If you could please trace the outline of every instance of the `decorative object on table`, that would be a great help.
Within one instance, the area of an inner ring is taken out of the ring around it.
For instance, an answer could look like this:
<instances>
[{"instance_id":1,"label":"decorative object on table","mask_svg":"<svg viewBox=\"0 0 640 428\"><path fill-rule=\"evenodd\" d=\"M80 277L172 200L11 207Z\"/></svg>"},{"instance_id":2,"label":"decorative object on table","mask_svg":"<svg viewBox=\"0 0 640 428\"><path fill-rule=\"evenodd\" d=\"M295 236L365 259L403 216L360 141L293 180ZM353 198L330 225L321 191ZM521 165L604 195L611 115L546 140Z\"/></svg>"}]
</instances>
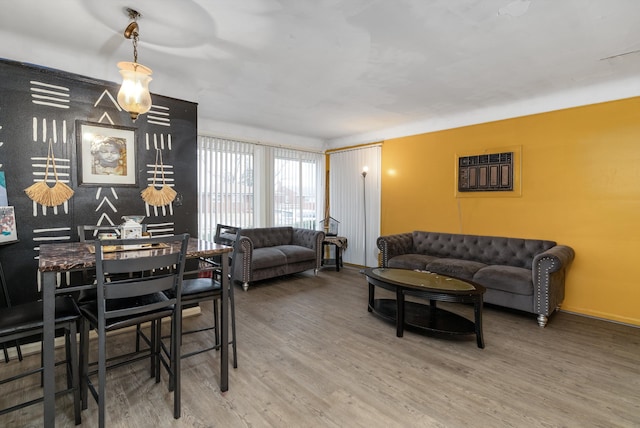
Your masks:
<instances>
[{"instance_id":1,"label":"decorative object on table","mask_svg":"<svg viewBox=\"0 0 640 428\"><path fill-rule=\"evenodd\" d=\"M126 127L82 121L76 121L76 137L78 168L78 184L85 186L124 186L137 187L135 128Z\"/></svg>"},{"instance_id":2,"label":"decorative object on table","mask_svg":"<svg viewBox=\"0 0 640 428\"><path fill-rule=\"evenodd\" d=\"M15 214L13 206L0 206L0 243L14 242L18 240L17 235L17 231L15 219Z\"/></svg>"},{"instance_id":3,"label":"decorative object on table","mask_svg":"<svg viewBox=\"0 0 640 428\"><path fill-rule=\"evenodd\" d=\"M122 219L126 221L120 226L121 234L122 239L135 239L142 238L143 227L141 223L144 218L144 215L134 215L132 216L122 216Z\"/></svg>"},{"instance_id":4,"label":"decorative object on table","mask_svg":"<svg viewBox=\"0 0 640 428\"><path fill-rule=\"evenodd\" d=\"M117 65L123 80L121 87L118 93L117 99L119 106L129 113L131 118L134 122L140 114L144 114L150 110L152 104L151 97L148 86L151 79L152 70L146 66L142 65L137 62L137 47L139 35L139 28L136 20L142 16L135 10L128 8L127 11L132 22L129 23L124 32L125 38L132 40L133 46L134 62L119 62Z\"/></svg>"},{"instance_id":5,"label":"decorative object on table","mask_svg":"<svg viewBox=\"0 0 640 428\"><path fill-rule=\"evenodd\" d=\"M334 218L330 216L328 216L328 217L320 221L321 226L322 224L322 229L325 233L326 236L337 236L338 234L338 227L340 222Z\"/></svg>"},{"instance_id":6,"label":"decorative object on table","mask_svg":"<svg viewBox=\"0 0 640 428\"><path fill-rule=\"evenodd\" d=\"M147 203L152 206L162 206L170 204L176 198L177 192L167 185L164 172L164 167L161 150L157 149L156 154L156 162L155 162L153 179L152 183L148 187L141 191L141 198ZM162 182L157 184L158 176L158 169L160 169ZM161 188L157 190L156 186L161 183Z\"/></svg>"},{"instance_id":7,"label":"decorative object on table","mask_svg":"<svg viewBox=\"0 0 640 428\"><path fill-rule=\"evenodd\" d=\"M48 152L44 177L42 181L37 182L25 189L25 192L30 199L45 206L52 207L59 205L70 199L74 192L68 185L59 180L55 163L55 158L53 152L52 140L49 138ZM47 183L50 164L52 168L55 180L55 184L51 188Z\"/></svg>"}]
</instances>

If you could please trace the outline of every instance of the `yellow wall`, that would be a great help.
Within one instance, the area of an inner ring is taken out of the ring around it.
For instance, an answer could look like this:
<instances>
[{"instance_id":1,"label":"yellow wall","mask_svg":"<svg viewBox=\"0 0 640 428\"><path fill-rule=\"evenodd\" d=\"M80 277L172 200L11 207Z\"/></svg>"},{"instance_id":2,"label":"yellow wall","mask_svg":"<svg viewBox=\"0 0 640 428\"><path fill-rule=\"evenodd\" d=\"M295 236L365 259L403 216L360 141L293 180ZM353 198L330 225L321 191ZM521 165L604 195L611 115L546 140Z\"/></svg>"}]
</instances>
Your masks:
<instances>
[{"instance_id":1,"label":"yellow wall","mask_svg":"<svg viewBox=\"0 0 640 428\"><path fill-rule=\"evenodd\" d=\"M571 246L577 254L567 274L564 310L636 325L640 325L640 276L636 270L640 263L640 98L628 99L385 141L382 149L381 230L382 235L417 230L547 239ZM499 151L514 146L521 148L521 195L504 196L485 194L480 197L455 197L455 161L457 156Z\"/></svg>"}]
</instances>

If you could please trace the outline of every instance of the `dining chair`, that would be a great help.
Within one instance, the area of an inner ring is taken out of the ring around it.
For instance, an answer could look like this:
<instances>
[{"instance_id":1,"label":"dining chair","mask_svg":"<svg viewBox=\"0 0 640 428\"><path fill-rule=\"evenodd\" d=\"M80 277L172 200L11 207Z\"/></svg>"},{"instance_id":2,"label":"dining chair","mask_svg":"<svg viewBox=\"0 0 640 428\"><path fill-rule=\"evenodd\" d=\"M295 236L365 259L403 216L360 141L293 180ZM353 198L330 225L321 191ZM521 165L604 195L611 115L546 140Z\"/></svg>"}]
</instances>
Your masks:
<instances>
[{"instance_id":1,"label":"dining chair","mask_svg":"<svg viewBox=\"0 0 640 428\"><path fill-rule=\"evenodd\" d=\"M214 330L214 340L213 345L181 355L185 358L212 350L217 350L221 348L219 329L220 321L218 307L221 302L221 256L207 259L199 259L200 267L194 271L186 272L183 281L182 299L184 305L199 304L206 301L211 300L213 305L213 323L208 327L193 330L183 331L183 335ZM232 252L229 258L230 263L229 276L229 296L231 327L231 339L229 343L232 347L233 357L233 367L237 369L237 351L234 292L233 283L231 276L233 271L233 263ZM234 246L239 227L217 224L214 242L221 245ZM200 274L204 272L211 272L203 277L189 278L188 274Z\"/></svg>"},{"instance_id":2,"label":"dining chair","mask_svg":"<svg viewBox=\"0 0 640 428\"><path fill-rule=\"evenodd\" d=\"M91 242L100 238L100 234L106 233L113 234L118 238L122 237L119 225L77 225L77 231L80 242ZM78 304L87 303L96 300L96 289L91 288L80 291L76 297ZM141 340L145 342L150 347L150 343L142 332L140 325L136 325L135 348L136 352L141 352ZM95 267L94 269L82 269L82 283L87 284L96 281ZM126 273L125 276L130 276L135 275L132 273ZM152 365L151 372L156 371ZM143 230L147 231L145 224Z\"/></svg>"},{"instance_id":3,"label":"dining chair","mask_svg":"<svg viewBox=\"0 0 640 428\"><path fill-rule=\"evenodd\" d=\"M186 330L182 329L182 338L190 334L213 331L213 339L204 347L185 353L181 353L182 359L213 350L219 350L222 345L220 341L220 327L221 323L219 307L222 298L221 277L221 268L218 261L210 259L201 258L197 260L199 264L198 268L184 273L181 302L184 307L196 306L204 302L212 301L213 317L212 323L205 327ZM237 355L234 296L232 287L228 281L231 325L231 338L228 345L232 346L234 368L238 368ZM162 347L165 355L169 355L169 349L162 343ZM190 275L200 275L206 272L208 276L200 277L190 277Z\"/></svg>"},{"instance_id":4,"label":"dining chair","mask_svg":"<svg viewBox=\"0 0 640 428\"><path fill-rule=\"evenodd\" d=\"M198 267L190 266L191 270L184 272L181 301L184 308L200 305L205 302L212 301L213 317L212 323L205 327L186 330L182 329L182 337L196 333L213 331L213 340L209 340L208 345L186 353L181 353L181 358L183 359L206 352L220 349L222 345L220 339L220 327L221 323L219 307L222 299L221 276L221 255L209 258L199 258L195 260L190 260L191 263L198 263ZM237 357L237 349L235 315L235 306L233 288L229 273L229 286L228 295L230 307L231 329L231 338L228 345L232 346L234 368L238 368ZM238 228L224 225L218 224L214 241L219 244L233 246ZM170 361L170 349L161 341L161 350ZM169 390L173 390L173 379L169 380ZM168 368L169 373L176 371ZM162 339L168 339L168 335ZM224 257L228 257L225 253Z\"/></svg>"},{"instance_id":5,"label":"dining chair","mask_svg":"<svg viewBox=\"0 0 640 428\"><path fill-rule=\"evenodd\" d=\"M83 316L81 326L81 391L83 408L87 408L88 390L98 403L99 427L105 427L106 370L148 358L152 361L156 382L160 382L160 362L161 320L168 317L172 320L171 361L165 365L176 371L170 374L175 384L173 391L174 401L174 418L180 418L180 371L181 309L181 289L189 234L182 235L136 239L95 240L97 300L81 305L80 310ZM147 354L131 353L118 360L107 360L106 333L150 322L150 338L151 348ZM97 332L98 346L97 370L89 371L89 329L93 329ZM129 249L144 246L139 250L110 253L111 250ZM141 276L126 277L127 272L146 272ZM97 374L98 386L93 385L92 379ZM169 298L166 293L173 293Z\"/></svg>"},{"instance_id":6,"label":"dining chair","mask_svg":"<svg viewBox=\"0 0 640 428\"><path fill-rule=\"evenodd\" d=\"M73 298L62 295L55 299L55 323L56 331L64 330L65 346L65 359L57 364L66 364L67 382L66 389L56 392L56 395L69 392L73 392L74 402L74 417L76 426L81 423L81 401L79 383L80 372L79 374L78 349L76 340L77 324L81 318L80 313ZM12 346L21 340L26 339L41 338L43 333L43 301L34 301L0 308L0 344ZM31 375L43 373L42 362L39 367L23 371L18 374L0 380L0 385L19 380ZM42 402L43 396L0 409L0 415ZM0 281L6 290L6 283L2 267L0 264Z\"/></svg>"}]
</instances>

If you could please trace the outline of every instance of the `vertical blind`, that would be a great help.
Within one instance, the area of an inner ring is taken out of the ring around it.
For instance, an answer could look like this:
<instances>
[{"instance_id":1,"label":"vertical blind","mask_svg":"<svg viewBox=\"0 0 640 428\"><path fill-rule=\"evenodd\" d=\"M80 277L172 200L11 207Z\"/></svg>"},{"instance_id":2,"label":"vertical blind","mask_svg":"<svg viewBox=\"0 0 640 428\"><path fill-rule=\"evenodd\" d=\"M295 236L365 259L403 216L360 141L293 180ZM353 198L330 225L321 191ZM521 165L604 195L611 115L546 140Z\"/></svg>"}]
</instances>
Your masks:
<instances>
[{"instance_id":1,"label":"vertical blind","mask_svg":"<svg viewBox=\"0 0 640 428\"><path fill-rule=\"evenodd\" d=\"M339 221L338 234L347 238L348 242L348 250L344 252L343 257L344 262L365 266L378 266L376 239L380 233L380 180L381 146L370 146L331 153L329 162L330 168L329 176L330 200L329 206L330 216ZM361 175L364 166L369 167L365 178Z\"/></svg>"},{"instance_id":2,"label":"vertical blind","mask_svg":"<svg viewBox=\"0 0 640 428\"><path fill-rule=\"evenodd\" d=\"M316 229L322 212L324 189L322 177L324 169L324 158L322 154L262 145L205 136L198 136L198 233L201 238L213 240L217 223L238 227L260 227L286 225Z\"/></svg>"},{"instance_id":3,"label":"vertical blind","mask_svg":"<svg viewBox=\"0 0 640 428\"><path fill-rule=\"evenodd\" d=\"M211 137L198 137L198 234L201 239L213 240L217 223L242 227L254 225L254 145L246 143Z\"/></svg>"},{"instance_id":4,"label":"vertical blind","mask_svg":"<svg viewBox=\"0 0 640 428\"><path fill-rule=\"evenodd\" d=\"M323 157L319 154L279 148L274 148L273 191L274 218L273 225L277 226L290 225L310 229L317 229L318 222L322 217L323 200L324 196L322 175L323 171Z\"/></svg>"}]
</instances>

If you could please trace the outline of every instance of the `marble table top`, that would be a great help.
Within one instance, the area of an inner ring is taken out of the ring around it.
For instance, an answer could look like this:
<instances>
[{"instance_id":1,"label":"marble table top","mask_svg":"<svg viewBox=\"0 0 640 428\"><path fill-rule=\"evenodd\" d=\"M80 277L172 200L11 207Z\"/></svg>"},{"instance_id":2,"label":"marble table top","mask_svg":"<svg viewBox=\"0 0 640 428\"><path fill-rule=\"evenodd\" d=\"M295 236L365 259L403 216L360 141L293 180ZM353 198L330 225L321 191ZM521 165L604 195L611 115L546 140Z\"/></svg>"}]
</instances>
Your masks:
<instances>
[{"instance_id":1,"label":"marble table top","mask_svg":"<svg viewBox=\"0 0 640 428\"><path fill-rule=\"evenodd\" d=\"M95 266L95 255L89 250L89 246L94 245L90 242L67 242L65 243L48 243L40 245L39 258L39 270L42 272L62 272L66 271L87 269ZM211 257L228 253L233 251L233 247L219 244L194 238L190 238L188 244L186 258ZM118 258L119 257L135 257L136 253L144 253L147 257L150 252L158 252L159 255L163 250L162 248L149 249L108 253L108 257Z\"/></svg>"}]
</instances>

